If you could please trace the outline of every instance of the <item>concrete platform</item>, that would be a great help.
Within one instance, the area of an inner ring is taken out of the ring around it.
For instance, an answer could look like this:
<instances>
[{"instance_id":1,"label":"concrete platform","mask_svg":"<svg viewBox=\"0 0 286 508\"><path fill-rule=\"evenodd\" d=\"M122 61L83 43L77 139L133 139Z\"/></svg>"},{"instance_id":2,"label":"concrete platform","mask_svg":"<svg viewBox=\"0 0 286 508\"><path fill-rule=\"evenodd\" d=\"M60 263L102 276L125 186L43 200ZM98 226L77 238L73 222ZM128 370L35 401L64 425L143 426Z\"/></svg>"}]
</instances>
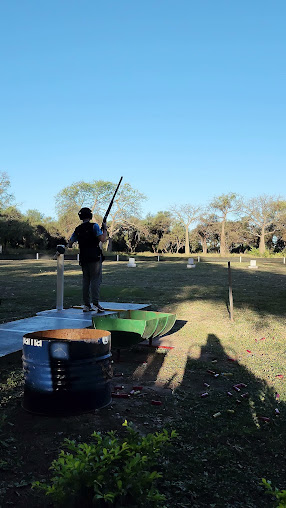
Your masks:
<instances>
[{"instance_id":1,"label":"concrete platform","mask_svg":"<svg viewBox=\"0 0 286 508\"><path fill-rule=\"evenodd\" d=\"M59 311L54 309L39 312L36 316L6 323L0 325L0 357L21 350L23 342L23 337L26 333L43 330L72 328L77 329L87 328L92 325L92 316L96 313L92 312L83 313L82 308L70 308ZM148 307L148 304L133 304L125 303L99 302L103 307L114 309L113 311L108 310L100 314L111 314L119 310L140 310Z\"/></svg>"}]
</instances>

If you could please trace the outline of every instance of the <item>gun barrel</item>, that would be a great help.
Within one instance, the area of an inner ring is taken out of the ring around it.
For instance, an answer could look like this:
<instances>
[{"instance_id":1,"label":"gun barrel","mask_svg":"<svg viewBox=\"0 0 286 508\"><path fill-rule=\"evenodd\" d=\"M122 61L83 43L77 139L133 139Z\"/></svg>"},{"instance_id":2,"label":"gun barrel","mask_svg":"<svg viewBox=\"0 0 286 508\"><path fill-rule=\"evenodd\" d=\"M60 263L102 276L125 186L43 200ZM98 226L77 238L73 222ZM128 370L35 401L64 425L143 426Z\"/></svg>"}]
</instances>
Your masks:
<instances>
[{"instance_id":1,"label":"gun barrel","mask_svg":"<svg viewBox=\"0 0 286 508\"><path fill-rule=\"evenodd\" d=\"M106 221L112 206L116 195L120 186L121 182L123 178L124 177L121 177L114 193L110 203L103 219L103 223L107 222Z\"/></svg>"}]
</instances>

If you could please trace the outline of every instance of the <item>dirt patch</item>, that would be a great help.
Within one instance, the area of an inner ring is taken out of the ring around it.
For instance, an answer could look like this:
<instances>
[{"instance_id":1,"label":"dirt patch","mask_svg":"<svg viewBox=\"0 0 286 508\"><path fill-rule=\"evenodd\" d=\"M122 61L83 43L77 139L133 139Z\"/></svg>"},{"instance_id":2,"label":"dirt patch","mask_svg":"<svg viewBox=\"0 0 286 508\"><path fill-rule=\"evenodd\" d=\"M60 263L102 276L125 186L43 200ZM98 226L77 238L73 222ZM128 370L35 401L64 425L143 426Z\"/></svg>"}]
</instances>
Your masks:
<instances>
[{"instance_id":1,"label":"dirt patch","mask_svg":"<svg viewBox=\"0 0 286 508\"><path fill-rule=\"evenodd\" d=\"M1 400L2 418L0 441L1 451L0 468L1 472L0 495L0 506L35 507L48 505L48 501L36 491L31 489L31 482L48 478L51 461L57 457L64 438L80 440L88 440L93 431L117 430L120 434L125 419L134 423L140 431L144 433L162 428L162 423L168 420L168 405L172 395L172 390L163 379L156 380L167 352L159 352L155 349L137 347L132 350L121 351L119 362L114 359L113 368L112 391L115 395L110 405L102 409L75 416L55 417L41 416L27 412L22 407L24 383L23 381L21 351L0 359L2 396ZM123 393L128 394L128 398L121 398Z\"/></svg>"}]
</instances>

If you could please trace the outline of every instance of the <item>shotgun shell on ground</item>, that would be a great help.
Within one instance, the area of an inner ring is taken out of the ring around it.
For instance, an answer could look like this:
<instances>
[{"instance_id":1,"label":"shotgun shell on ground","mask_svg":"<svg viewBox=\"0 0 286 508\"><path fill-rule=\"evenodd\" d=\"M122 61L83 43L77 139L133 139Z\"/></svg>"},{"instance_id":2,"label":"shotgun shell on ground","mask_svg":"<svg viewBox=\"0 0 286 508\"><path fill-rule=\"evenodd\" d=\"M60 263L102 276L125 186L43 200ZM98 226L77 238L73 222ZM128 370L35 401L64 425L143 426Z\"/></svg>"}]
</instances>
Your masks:
<instances>
[{"instance_id":1,"label":"shotgun shell on ground","mask_svg":"<svg viewBox=\"0 0 286 508\"><path fill-rule=\"evenodd\" d=\"M157 400L152 400L151 403L152 405L156 405L157 406L162 405L162 402Z\"/></svg>"},{"instance_id":2,"label":"shotgun shell on ground","mask_svg":"<svg viewBox=\"0 0 286 508\"><path fill-rule=\"evenodd\" d=\"M204 392L206 393L202 393L201 396L203 398L208 396L209 395L208 392Z\"/></svg>"},{"instance_id":3,"label":"shotgun shell on ground","mask_svg":"<svg viewBox=\"0 0 286 508\"><path fill-rule=\"evenodd\" d=\"M258 418L263 421L267 423L271 422L270 421L270 418L268 417L259 416Z\"/></svg>"},{"instance_id":4,"label":"shotgun shell on ground","mask_svg":"<svg viewBox=\"0 0 286 508\"><path fill-rule=\"evenodd\" d=\"M113 393L111 394L113 398L129 398L130 396L129 394L125 393Z\"/></svg>"},{"instance_id":5,"label":"shotgun shell on ground","mask_svg":"<svg viewBox=\"0 0 286 508\"><path fill-rule=\"evenodd\" d=\"M221 416L221 412L216 412L218 413L213 414L213 417L216 418L220 416Z\"/></svg>"}]
</instances>

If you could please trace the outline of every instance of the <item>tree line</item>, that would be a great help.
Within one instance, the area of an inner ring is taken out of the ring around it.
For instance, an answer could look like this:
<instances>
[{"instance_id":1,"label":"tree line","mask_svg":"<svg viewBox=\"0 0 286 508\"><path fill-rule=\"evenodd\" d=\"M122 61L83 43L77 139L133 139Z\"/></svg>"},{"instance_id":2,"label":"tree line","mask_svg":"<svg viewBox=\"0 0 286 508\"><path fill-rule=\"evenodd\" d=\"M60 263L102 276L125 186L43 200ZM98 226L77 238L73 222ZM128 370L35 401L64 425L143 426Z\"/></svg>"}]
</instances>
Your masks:
<instances>
[{"instance_id":1,"label":"tree line","mask_svg":"<svg viewBox=\"0 0 286 508\"><path fill-rule=\"evenodd\" d=\"M229 253L243 253L251 250L263 255L267 252L284 252L286 248L286 201L280 197L264 195L254 197L246 201L234 192L214 197L208 205L200 206L179 203L168 210L150 214L143 218L141 208L146 196L125 182L119 190L108 218L108 230L109 236L106 248L110 251L124 252L183 253L187 255L193 252L218 253L225 257ZM61 243L66 243L79 221L77 212L85 205L93 211L94 220L100 224L116 187L116 183L100 180L89 182L79 181L62 189L55 197L57 218L46 217L37 210L31 209L25 213L21 213L10 190L10 180L8 174L3 171L0 175L0 242L4 251L10 248L22 248L42 250L51 250Z\"/></svg>"}]
</instances>

